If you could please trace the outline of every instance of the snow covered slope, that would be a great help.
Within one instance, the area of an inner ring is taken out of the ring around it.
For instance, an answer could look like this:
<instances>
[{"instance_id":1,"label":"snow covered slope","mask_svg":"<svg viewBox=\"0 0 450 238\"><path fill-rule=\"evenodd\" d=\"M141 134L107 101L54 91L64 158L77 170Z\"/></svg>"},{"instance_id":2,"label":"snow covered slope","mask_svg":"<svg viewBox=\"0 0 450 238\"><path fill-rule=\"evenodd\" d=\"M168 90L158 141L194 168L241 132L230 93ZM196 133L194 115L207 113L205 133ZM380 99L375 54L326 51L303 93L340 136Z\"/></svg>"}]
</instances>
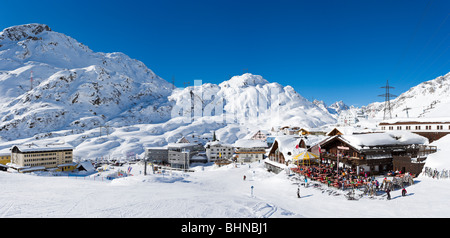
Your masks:
<instances>
[{"instance_id":1,"label":"snow covered slope","mask_svg":"<svg viewBox=\"0 0 450 238\"><path fill-rule=\"evenodd\" d=\"M38 133L46 133L51 131L70 128L81 131L104 125L108 120L113 125L127 125L141 121L152 122L159 122L168 119L170 107L166 107L167 97L171 93L172 85L156 75L141 62L132 59L121 53L96 53L72 38L63 34L51 31L48 26L41 24L29 24L7 28L0 33L0 129L1 137L7 139L14 139L32 136ZM32 75L34 80L30 83Z\"/></svg>"},{"instance_id":2,"label":"snow covered slope","mask_svg":"<svg viewBox=\"0 0 450 238\"><path fill-rule=\"evenodd\" d=\"M430 144L437 147L437 152L429 155L426 160L424 167L424 168L427 167L438 170L439 172L443 170L449 170L450 168L450 159L448 159L448 156L450 152L450 135L447 135L437 140ZM421 176L425 176L422 172Z\"/></svg>"},{"instance_id":3,"label":"snow covered slope","mask_svg":"<svg viewBox=\"0 0 450 238\"><path fill-rule=\"evenodd\" d=\"M426 177L415 179L416 183L407 187L407 196L402 198L400 188L391 192L392 200L386 200L386 195L382 192L373 198L366 195L358 200L347 200L344 195L347 191L341 191L321 185L317 188L312 180L309 187L299 186L299 181L283 172L276 174L267 171L262 163L255 162L251 164L237 165L232 164L218 168L213 165L195 168L197 172L187 173L173 171L162 174L154 174L150 172L147 176L143 175L144 166L140 164L128 165L119 168L125 172L130 165L133 176L108 181L100 179L113 171L105 171L99 176L93 175L84 179L65 176L56 177L39 176L24 174L0 172L2 187L0 198L3 202L0 206L0 217L10 218L41 217L66 218L142 218L146 217L161 218L297 218L301 217L316 218L407 218L417 217L430 218L450 218L450 208L448 204L450 179L438 180ZM300 187L301 199L297 198L296 191ZM243 175L247 176L246 181L242 179ZM342 225L335 229L339 232ZM150 165L147 171L151 171ZM361 223L364 228L368 227Z\"/></svg>"}]
</instances>

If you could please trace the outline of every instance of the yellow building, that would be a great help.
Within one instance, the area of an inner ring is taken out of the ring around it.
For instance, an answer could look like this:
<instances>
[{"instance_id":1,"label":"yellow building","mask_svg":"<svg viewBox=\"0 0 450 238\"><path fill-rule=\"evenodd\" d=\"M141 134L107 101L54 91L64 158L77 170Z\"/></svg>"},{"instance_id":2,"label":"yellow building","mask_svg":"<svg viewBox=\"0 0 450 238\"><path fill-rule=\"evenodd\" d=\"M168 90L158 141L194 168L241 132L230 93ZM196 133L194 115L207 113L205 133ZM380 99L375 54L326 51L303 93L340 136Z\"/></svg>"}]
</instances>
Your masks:
<instances>
[{"instance_id":1,"label":"yellow building","mask_svg":"<svg viewBox=\"0 0 450 238\"><path fill-rule=\"evenodd\" d=\"M13 146L11 150L11 163L12 163L20 167L36 167L55 168L59 165L65 164L69 164L73 162L73 147L69 145L65 144L52 144L38 145L34 143L29 144Z\"/></svg>"},{"instance_id":2,"label":"yellow building","mask_svg":"<svg viewBox=\"0 0 450 238\"><path fill-rule=\"evenodd\" d=\"M61 164L57 166L59 168L57 169L56 170L56 171L63 172L68 172L72 171L76 169L78 165L77 163L68 163L66 164Z\"/></svg>"},{"instance_id":3,"label":"yellow building","mask_svg":"<svg viewBox=\"0 0 450 238\"><path fill-rule=\"evenodd\" d=\"M11 162L11 153L8 148L7 150L1 150L0 153L0 164L6 165L6 164Z\"/></svg>"}]
</instances>

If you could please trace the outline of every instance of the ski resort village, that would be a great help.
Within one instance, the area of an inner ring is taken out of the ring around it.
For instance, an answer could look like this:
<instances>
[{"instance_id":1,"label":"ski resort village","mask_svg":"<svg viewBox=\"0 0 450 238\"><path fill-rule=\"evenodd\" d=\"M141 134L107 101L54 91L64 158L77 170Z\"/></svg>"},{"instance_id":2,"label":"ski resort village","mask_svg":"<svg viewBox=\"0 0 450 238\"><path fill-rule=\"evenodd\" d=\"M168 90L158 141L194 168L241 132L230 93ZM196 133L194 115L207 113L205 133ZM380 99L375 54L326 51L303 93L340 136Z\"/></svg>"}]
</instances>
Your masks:
<instances>
[{"instance_id":1,"label":"ski resort village","mask_svg":"<svg viewBox=\"0 0 450 238\"><path fill-rule=\"evenodd\" d=\"M308 100L293 88L248 72L226 78L219 85L195 80L181 88L157 75L141 62L121 53L98 53L69 36L54 31L45 24L26 24L5 28L0 34L0 217L103 217L226 218L405 217L450 217L450 109L450 73L426 81L395 97L390 94L395 89L384 79L380 79L378 90L374 95L383 94L386 99L363 106L347 106L342 100L328 106L321 100Z\"/></svg>"}]
</instances>

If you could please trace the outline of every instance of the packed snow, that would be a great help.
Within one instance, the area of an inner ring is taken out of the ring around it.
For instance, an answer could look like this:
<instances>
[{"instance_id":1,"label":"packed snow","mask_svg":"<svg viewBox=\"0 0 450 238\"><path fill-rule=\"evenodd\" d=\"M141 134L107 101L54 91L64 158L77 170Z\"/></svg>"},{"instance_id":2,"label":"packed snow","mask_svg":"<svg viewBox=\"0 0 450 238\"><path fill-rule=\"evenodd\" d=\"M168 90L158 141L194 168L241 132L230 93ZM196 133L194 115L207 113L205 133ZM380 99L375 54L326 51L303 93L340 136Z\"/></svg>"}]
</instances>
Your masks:
<instances>
[{"instance_id":1,"label":"packed snow","mask_svg":"<svg viewBox=\"0 0 450 238\"><path fill-rule=\"evenodd\" d=\"M147 176L143 176L143 165L139 163L112 168L101 173L83 177L51 176L0 172L0 183L2 187L0 198L3 202L0 206L0 217L120 217L197 218L266 218L366 217L450 217L450 207L448 203L450 179L438 180L426 177L415 178L415 184L407 187L407 196L401 197L401 190L391 192L392 200L386 200L386 196L381 193L373 198L365 196L357 200L347 200L343 191L328 187L314 188L312 181L307 188L302 185L302 181L284 172L277 174L267 172L262 163L256 162L248 164L232 164L221 167L212 164L195 166L195 172L166 171L153 174L150 165ZM105 180L105 175L120 170L127 171L128 167L132 167L130 176L109 180ZM297 198L296 192L299 186L301 198ZM246 181L242 178L246 174Z\"/></svg>"},{"instance_id":2,"label":"packed snow","mask_svg":"<svg viewBox=\"0 0 450 238\"><path fill-rule=\"evenodd\" d=\"M438 147L437 148L437 152L432 154L428 155L425 166L439 171L446 170L450 170L450 160L448 157L450 154L450 135L446 135L440 139L430 144L430 145Z\"/></svg>"}]
</instances>

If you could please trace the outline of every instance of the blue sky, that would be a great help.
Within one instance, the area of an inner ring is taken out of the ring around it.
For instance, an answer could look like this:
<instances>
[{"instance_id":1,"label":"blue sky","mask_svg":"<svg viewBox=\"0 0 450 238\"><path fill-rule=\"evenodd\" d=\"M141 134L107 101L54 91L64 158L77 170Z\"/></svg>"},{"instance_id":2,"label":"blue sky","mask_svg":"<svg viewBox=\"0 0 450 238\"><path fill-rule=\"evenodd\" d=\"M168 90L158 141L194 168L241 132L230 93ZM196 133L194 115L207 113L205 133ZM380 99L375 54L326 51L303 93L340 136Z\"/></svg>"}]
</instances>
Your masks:
<instances>
[{"instance_id":1,"label":"blue sky","mask_svg":"<svg viewBox=\"0 0 450 238\"><path fill-rule=\"evenodd\" d=\"M143 62L157 74L170 82L174 76L176 86L182 87L184 82L192 83L199 78L204 82L219 83L245 71L262 76L271 82L293 86L297 92L309 100L315 99L324 100L328 105L340 99L349 105L360 106L385 99L377 96L385 92L380 87L388 81L396 88L390 92L397 95L422 82L450 72L450 16L450 1L446 0L369 0L259 1L167 1L114 1L84 1L27 1L3 1L0 14L0 28L29 23L41 23L49 25L53 30L71 36L97 52L122 52Z\"/></svg>"}]
</instances>

